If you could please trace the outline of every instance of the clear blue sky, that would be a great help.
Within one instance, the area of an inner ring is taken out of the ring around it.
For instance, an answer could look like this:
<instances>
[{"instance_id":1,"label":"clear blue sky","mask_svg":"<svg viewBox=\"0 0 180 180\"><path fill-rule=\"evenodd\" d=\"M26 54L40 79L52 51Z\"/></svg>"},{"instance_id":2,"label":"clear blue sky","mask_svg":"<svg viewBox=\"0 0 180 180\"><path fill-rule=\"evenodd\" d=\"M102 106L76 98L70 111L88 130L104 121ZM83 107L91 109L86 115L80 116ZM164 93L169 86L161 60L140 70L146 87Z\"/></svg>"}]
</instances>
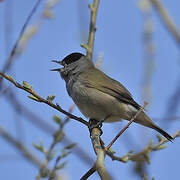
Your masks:
<instances>
[{"instance_id":1,"label":"clear blue sky","mask_svg":"<svg viewBox=\"0 0 180 180\"><path fill-rule=\"evenodd\" d=\"M57 73L48 70L57 66L50 61L54 59L61 59L70 53L75 51L85 53L84 49L80 47L81 43L86 42L89 23L89 14L88 4L92 1L77 0L79 1L66 0L62 0L53 8L54 18L49 20L43 20L36 35L31 38L22 54L16 60L11 70L7 73L14 77L18 82L27 81L37 93L44 97L50 94L56 94L55 102L59 103L63 109L68 110L73 101L68 97L65 87L65 84ZM101 69L106 73L126 86L138 103L143 104L142 91L142 83L145 63L143 43L143 20L142 13L138 7L139 1L101 1L97 19L97 29L95 41L94 62L97 58L98 54L103 54L103 58ZM179 83L180 67L179 48L170 34L165 28L156 12L152 9L152 19L154 24L153 41L155 48L155 55L153 60L154 66L151 84L151 93L152 99L148 106L148 115L152 118L162 118L166 116L168 107L167 105ZM9 37L8 47L11 48L17 38L22 27L36 0L26 1L21 0L11 1L0 3L0 69L1 71L7 55L7 51L6 42ZM2 126L16 138L20 140L27 145L27 148L43 160L44 158L32 145L32 143L38 143L41 138L47 148L52 141L52 137L37 128L24 117L15 112L7 98L0 96L0 125ZM29 180L34 179L39 171L33 165L23 159L15 149L0 137L0 179L8 179ZM149 177L153 176L159 180L178 179L179 173L179 160L180 140L176 139L174 143L168 143L168 147L164 150L152 153L151 164L146 166ZM133 124L119 139L113 147L117 155L122 156L132 149L137 152L141 150L153 138L157 143L155 131ZM27 98L27 93L15 88L9 82L5 81L5 85L13 88L21 103L30 110L36 113L51 125L58 128L52 120L54 114L64 117L64 115L45 105L33 101ZM88 129L76 121L72 120L65 128L66 135L95 160L95 156L90 139ZM107 156L106 161L107 169L111 172L116 179L139 179L139 177L133 173L133 163L129 162L126 164L118 162L112 161ZM67 157L68 163L64 171L59 172L66 175L71 179L79 179L91 166L83 162L76 156L72 149L72 154ZM107 144L125 124L126 122L121 123L107 124L103 126L103 139ZM161 1L167 8L172 16L178 27L180 27L179 11L180 3L178 0L172 2L167 0ZM171 134L180 129L180 120L170 122L159 120L155 122ZM9 9L12 16L11 34L6 34L4 29L5 23L10 22L5 12L5 3L7 3ZM44 0L30 22L30 25L35 24L44 6ZM77 107L73 113L78 116L82 116ZM64 148L64 144L59 144L56 149ZM98 179L97 173L89 179ZM179 107L175 115L180 115Z\"/></svg>"}]
</instances>

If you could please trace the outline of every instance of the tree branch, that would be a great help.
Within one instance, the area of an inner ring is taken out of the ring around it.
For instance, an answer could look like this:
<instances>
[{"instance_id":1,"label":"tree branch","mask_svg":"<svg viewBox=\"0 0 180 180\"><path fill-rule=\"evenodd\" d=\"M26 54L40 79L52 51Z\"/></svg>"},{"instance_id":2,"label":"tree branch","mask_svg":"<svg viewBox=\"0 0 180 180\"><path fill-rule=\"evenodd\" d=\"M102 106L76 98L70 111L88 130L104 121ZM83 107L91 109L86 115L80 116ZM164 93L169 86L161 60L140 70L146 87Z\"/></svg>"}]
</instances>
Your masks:
<instances>
[{"instance_id":1,"label":"tree branch","mask_svg":"<svg viewBox=\"0 0 180 180\"><path fill-rule=\"evenodd\" d=\"M169 31L173 36L177 42L178 44L179 46L180 44L180 33L177 27L176 26L176 25L172 18L168 12L165 8L161 3L159 0L150 0L150 1L156 9L160 16L163 22Z\"/></svg>"},{"instance_id":2,"label":"tree branch","mask_svg":"<svg viewBox=\"0 0 180 180\"><path fill-rule=\"evenodd\" d=\"M150 163L149 154L150 152L159 150L163 149L167 147L168 146L164 145L164 144L169 141L168 140L164 138L163 138L160 136L158 136L159 141L156 145L152 146L153 141L152 141L146 145L146 147L141 151L135 154L132 154L132 151L126 154L125 156L121 157L115 156L112 152L108 150L107 152L106 150L106 154L113 160L115 160L120 161L125 163L129 161L129 160L134 161L139 161L140 159L146 161L148 163ZM172 136L174 139L178 137L180 137L180 130L178 131Z\"/></svg>"},{"instance_id":3,"label":"tree branch","mask_svg":"<svg viewBox=\"0 0 180 180\"><path fill-rule=\"evenodd\" d=\"M146 102L144 102L144 104L137 112L131 119L128 123L116 136L105 149L106 152L114 143L120 136L130 125L136 118L143 110L148 103Z\"/></svg>"},{"instance_id":4,"label":"tree branch","mask_svg":"<svg viewBox=\"0 0 180 180\"><path fill-rule=\"evenodd\" d=\"M87 180L89 176L90 177L95 171L96 173L96 169L95 164L88 172L84 174L82 178L79 180Z\"/></svg>"},{"instance_id":5,"label":"tree branch","mask_svg":"<svg viewBox=\"0 0 180 180\"><path fill-rule=\"evenodd\" d=\"M1 136L15 147L17 147L15 148L19 150L18 151L22 154L24 158L31 162L32 164L38 166L36 167L41 167L42 165L41 161L36 157L24 146L18 141L11 136L8 132L7 133L1 125L0 127L0 132Z\"/></svg>"},{"instance_id":6,"label":"tree branch","mask_svg":"<svg viewBox=\"0 0 180 180\"><path fill-rule=\"evenodd\" d=\"M48 135L52 135L56 130L56 128L49 123L48 123L43 119L39 116L25 107L25 105L21 103L14 93L10 87L7 87L8 92L7 92L6 96L8 99L9 104L14 108L17 113L24 115L24 116L28 121L32 123L32 125L39 129L40 130L48 134ZM88 164L92 164L93 160L81 147L77 145L77 146L74 147L73 153L81 160L85 163ZM62 142L62 143L66 145L74 143L66 136L65 136ZM72 105L69 110L70 111L67 111L71 113L72 109L74 106ZM65 120L67 124L67 122L68 118L69 120L68 115Z\"/></svg>"},{"instance_id":7,"label":"tree branch","mask_svg":"<svg viewBox=\"0 0 180 180\"><path fill-rule=\"evenodd\" d=\"M33 97L29 97L32 99L38 102L41 102L46 104L52 107L60 112L77 121L82 123L83 124L87 126L89 125L89 123L83 119L76 116L64 110L57 104L56 105L51 102L53 101L49 101L43 98L37 94L33 91L32 87L28 87L20 84L17 82L11 77L1 72L0 73L1 77L2 76L9 81L15 85L16 87L25 91L32 95L33 95Z\"/></svg>"},{"instance_id":8,"label":"tree branch","mask_svg":"<svg viewBox=\"0 0 180 180\"><path fill-rule=\"evenodd\" d=\"M89 31L88 44L81 44L81 46L85 48L87 52L87 54L86 54L89 58L90 59L92 60L92 56L94 44L95 36L95 32L97 28L96 27L96 20L98 8L100 0L94 0L93 4L90 4L89 7L91 11L90 26Z\"/></svg>"},{"instance_id":9,"label":"tree branch","mask_svg":"<svg viewBox=\"0 0 180 180\"><path fill-rule=\"evenodd\" d=\"M39 180L42 176L44 171L46 171L48 165L52 158L51 157L53 153L53 151L55 147L58 143L64 139L65 135L63 131L64 126L66 125L70 118L67 116L62 123L59 124L59 128L54 134L53 142L51 144L49 148L45 153L45 159L42 165L36 178L36 180ZM51 177L55 177L57 176L56 171L59 169L56 169L56 165L57 167L59 160L62 158L57 158L55 165L53 169L49 174L49 179L51 179ZM74 108L74 105L72 105L69 110L69 112L72 112Z\"/></svg>"},{"instance_id":10,"label":"tree branch","mask_svg":"<svg viewBox=\"0 0 180 180\"><path fill-rule=\"evenodd\" d=\"M30 20L38 7L41 1L42 0L37 0L37 1L34 6L30 13L29 14L22 28L17 40L16 41L13 47L9 57L8 58L5 65L4 66L3 71L1 72L5 73L9 68L12 63L14 55L15 55L19 42L21 38L25 32L25 30ZM0 79L0 88L1 90L2 82L2 76Z\"/></svg>"},{"instance_id":11,"label":"tree branch","mask_svg":"<svg viewBox=\"0 0 180 180\"><path fill-rule=\"evenodd\" d=\"M96 128L93 128L91 134L91 138L94 150L97 156L97 161L96 159L95 166L97 171L102 180L109 180L111 179L105 167L104 162L105 154L104 149L103 149L100 141L100 137L101 133L100 129Z\"/></svg>"},{"instance_id":12,"label":"tree branch","mask_svg":"<svg viewBox=\"0 0 180 180\"><path fill-rule=\"evenodd\" d=\"M84 180L91 176L96 170L97 170L97 171L99 175L102 180L111 180L111 178L108 173L106 169L104 164L105 154L103 147L101 143L100 137L101 135L101 130L98 128L93 128L91 132L91 138L94 150L97 156L97 158L95 163L93 167L86 173L85 174L81 179L82 180Z\"/></svg>"}]
</instances>

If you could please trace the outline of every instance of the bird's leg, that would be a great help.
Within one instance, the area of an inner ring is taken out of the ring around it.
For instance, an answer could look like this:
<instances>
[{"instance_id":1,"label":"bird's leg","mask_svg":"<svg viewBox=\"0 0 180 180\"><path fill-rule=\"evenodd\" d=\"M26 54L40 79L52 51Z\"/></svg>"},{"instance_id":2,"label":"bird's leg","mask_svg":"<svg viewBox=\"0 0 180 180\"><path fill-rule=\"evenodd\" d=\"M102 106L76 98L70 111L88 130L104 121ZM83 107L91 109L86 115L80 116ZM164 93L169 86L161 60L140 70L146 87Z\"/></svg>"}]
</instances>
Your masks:
<instances>
[{"instance_id":1,"label":"bird's leg","mask_svg":"<svg viewBox=\"0 0 180 180\"><path fill-rule=\"evenodd\" d=\"M103 133L101 129L102 125L102 121L99 121L95 119L89 119L89 126L88 127L91 135L91 132L93 128L97 128L100 129L101 133L102 136Z\"/></svg>"},{"instance_id":2,"label":"bird's leg","mask_svg":"<svg viewBox=\"0 0 180 180\"><path fill-rule=\"evenodd\" d=\"M101 129L103 121L104 122L112 115L107 115L109 116L106 116L103 120L99 121L95 119L89 119L89 129L91 134L92 129L95 128L99 128L101 132L101 136L103 133Z\"/></svg>"}]
</instances>

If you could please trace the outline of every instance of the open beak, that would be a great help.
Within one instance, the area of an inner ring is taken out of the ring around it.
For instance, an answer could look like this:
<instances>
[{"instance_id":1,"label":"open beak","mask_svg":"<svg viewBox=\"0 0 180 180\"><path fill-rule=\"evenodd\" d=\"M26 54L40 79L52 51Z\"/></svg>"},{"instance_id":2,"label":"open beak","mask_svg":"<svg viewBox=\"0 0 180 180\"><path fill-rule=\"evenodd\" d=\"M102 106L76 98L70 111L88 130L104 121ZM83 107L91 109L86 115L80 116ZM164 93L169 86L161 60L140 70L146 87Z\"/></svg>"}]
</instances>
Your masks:
<instances>
[{"instance_id":1,"label":"open beak","mask_svg":"<svg viewBox=\"0 0 180 180\"><path fill-rule=\"evenodd\" d=\"M62 68L59 68L55 69L50 69L50 71L56 71L60 72Z\"/></svg>"},{"instance_id":2,"label":"open beak","mask_svg":"<svg viewBox=\"0 0 180 180\"><path fill-rule=\"evenodd\" d=\"M60 72L62 68L58 68L54 69L49 70L51 71L56 71ZM54 62L58 64L63 65L61 61L53 60L51 61Z\"/></svg>"},{"instance_id":3,"label":"open beak","mask_svg":"<svg viewBox=\"0 0 180 180\"><path fill-rule=\"evenodd\" d=\"M53 60L51 61L54 62L58 64L62 65L62 62L61 61Z\"/></svg>"}]
</instances>

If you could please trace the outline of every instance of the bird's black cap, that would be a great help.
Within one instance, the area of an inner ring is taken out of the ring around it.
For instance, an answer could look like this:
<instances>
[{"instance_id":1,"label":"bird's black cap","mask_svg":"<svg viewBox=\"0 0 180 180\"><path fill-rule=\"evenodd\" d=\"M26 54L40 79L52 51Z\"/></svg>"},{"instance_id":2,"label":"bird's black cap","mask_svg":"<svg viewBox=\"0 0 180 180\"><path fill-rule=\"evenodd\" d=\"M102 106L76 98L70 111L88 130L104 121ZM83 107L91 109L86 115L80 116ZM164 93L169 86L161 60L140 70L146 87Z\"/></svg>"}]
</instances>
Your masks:
<instances>
[{"instance_id":1,"label":"bird's black cap","mask_svg":"<svg viewBox=\"0 0 180 180\"><path fill-rule=\"evenodd\" d=\"M75 52L76 53L72 53L65 57L61 62L63 64L69 65L70 64L78 60L85 55L83 55L83 54Z\"/></svg>"}]
</instances>

